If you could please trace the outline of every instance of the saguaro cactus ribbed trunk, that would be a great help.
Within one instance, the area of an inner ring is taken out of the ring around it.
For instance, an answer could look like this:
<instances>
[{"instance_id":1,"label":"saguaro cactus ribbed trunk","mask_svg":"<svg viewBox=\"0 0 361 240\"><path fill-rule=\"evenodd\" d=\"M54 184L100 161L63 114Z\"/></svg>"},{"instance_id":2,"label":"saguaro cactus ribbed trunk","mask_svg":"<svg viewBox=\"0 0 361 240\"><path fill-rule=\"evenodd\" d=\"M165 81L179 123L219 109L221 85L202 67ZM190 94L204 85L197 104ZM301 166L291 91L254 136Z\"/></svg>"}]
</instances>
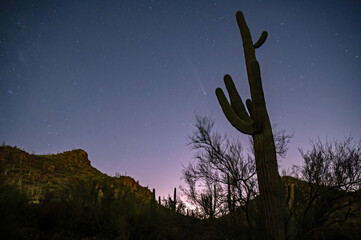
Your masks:
<instances>
[{"instance_id":1,"label":"saguaro cactus ribbed trunk","mask_svg":"<svg viewBox=\"0 0 361 240\"><path fill-rule=\"evenodd\" d=\"M283 191L281 180L278 170L274 140L271 126L267 111L262 85L259 64L255 55L255 49L260 47L265 41L267 37L267 32L263 32L259 40L254 45L250 33L242 12L238 11L236 15L237 21L241 34L251 95L251 99L246 99L247 112L241 98L236 89L232 79L229 75L224 75L224 80L230 99L230 104L220 88L216 88L216 94L219 102L225 115L229 121L236 129L245 134L252 136L253 140L258 181L262 215L266 234L265 239L274 239L280 240L285 238L285 229Z\"/></svg>"}]
</instances>

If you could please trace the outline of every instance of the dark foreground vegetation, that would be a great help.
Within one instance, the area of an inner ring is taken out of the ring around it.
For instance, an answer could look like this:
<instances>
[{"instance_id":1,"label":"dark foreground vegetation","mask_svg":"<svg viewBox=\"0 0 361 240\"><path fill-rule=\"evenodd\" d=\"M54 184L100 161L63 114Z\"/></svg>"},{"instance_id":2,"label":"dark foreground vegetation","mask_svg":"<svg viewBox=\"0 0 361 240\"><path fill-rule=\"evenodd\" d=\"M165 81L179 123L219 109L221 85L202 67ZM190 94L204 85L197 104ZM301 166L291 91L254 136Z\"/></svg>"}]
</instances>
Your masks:
<instances>
[{"instance_id":1,"label":"dark foreground vegetation","mask_svg":"<svg viewBox=\"0 0 361 240\"><path fill-rule=\"evenodd\" d=\"M199 196L203 199L193 212L185 210L183 203L177 197L164 199L159 203L148 189L142 187L129 177L123 176L111 177L101 173L92 167L84 151L76 150L54 155L39 155L29 154L15 147L4 146L0 147L0 213L0 239L262 239L260 233L262 227L257 189L253 188L253 192L246 203L238 198L236 186L241 190L242 186L234 178L232 184L225 183L226 188L223 192L220 184L216 185L216 193L205 190ZM330 146L321 148L315 144L315 149L303 153L307 167L294 168L294 174L298 173L302 180L292 177L282 177L287 194L286 201L289 208L288 228L293 234L288 239L357 239L361 234L361 224L360 209L361 205L359 172L347 173L355 176L353 181L343 173L338 173L331 169L333 164L322 156ZM344 166L336 166L339 170L354 169L358 163L346 166L344 161ZM352 156L358 162L359 158L354 151Z\"/></svg>"},{"instance_id":2,"label":"dark foreground vegetation","mask_svg":"<svg viewBox=\"0 0 361 240\"><path fill-rule=\"evenodd\" d=\"M311 150L299 150L304 162L300 165L295 166L283 173L282 182L284 193L281 200L286 207L284 211L286 239L356 239L361 233L361 142L355 142L351 136L341 141L335 140L323 142L319 140L311 142ZM263 235L264 223L261 212L259 188L257 182L257 169L252 147L247 151L240 142L214 130L214 121L206 117L197 117L195 130L188 140L189 145L195 152L195 160L185 166L182 174L185 184L183 191L190 202L197 206L196 211L200 218L215 219L231 218L231 224L240 224L235 229L240 228L246 236L231 239L266 239ZM290 140L292 136L283 131L275 131L275 142L277 158L285 157Z\"/></svg>"},{"instance_id":3,"label":"dark foreground vegetation","mask_svg":"<svg viewBox=\"0 0 361 240\"><path fill-rule=\"evenodd\" d=\"M3 239L198 239L195 226L199 221L194 218L188 218L170 211L165 208L147 203L136 197L129 192L117 197L111 188L111 184L103 181L100 179L90 180L92 185L102 184L103 196L97 200L93 197L97 194L96 188L89 189L79 192L65 192L61 195L56 196L50 193L46 194L40 202L35 204L30 202L26 196L18 191L15 187L2 184L0 188L0 208L1 212L0 223L0 238ZM85 181L72 182L77 185L87 184Z\"/></svg>"},{"instance_id":4,"label":"dark foreground vegetation","mask_svg":"<svg viewBox=\"0 0 361 240\"><path fill-rule=\"evenodd\" d=\"M54 155L37 155L29 154L15 147L1 146L0 151L1 180L0 187L0 239L199 239L197 228L201 222L197 219L185 216L160 205L152 199L152 193L146 188L141 187L133 179L124 176L110 177L92 168L85 152L81 150L76 150ZM164 205L169 206L168 200L164 199Z\"/></svg>"}]
</instances>

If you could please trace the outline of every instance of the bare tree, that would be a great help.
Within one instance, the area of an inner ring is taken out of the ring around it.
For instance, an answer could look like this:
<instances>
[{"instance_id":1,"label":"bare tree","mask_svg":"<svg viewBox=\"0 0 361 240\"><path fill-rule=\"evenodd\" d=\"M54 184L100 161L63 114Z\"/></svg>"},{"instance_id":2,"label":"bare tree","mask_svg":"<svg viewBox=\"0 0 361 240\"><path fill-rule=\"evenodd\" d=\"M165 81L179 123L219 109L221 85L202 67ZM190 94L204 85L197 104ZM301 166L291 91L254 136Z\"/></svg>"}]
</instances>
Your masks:
<instances>
[{"instance_id":1,"label":"bare tree","mask_svg":"<svg viewBox=\"0 0 361 240\"><path fill-rule=\"evenodd\" d=\"M290 216L296 227L295 232L298 238L302 237L306 239L313 235L314 233L322 231L335 224L339 224L348 220L354 217L361 217L361 141L356 143L351 136L342 141L335 140L323 142L319 139L311 142L311 150L305 151L300 148L300 152L303 158L303 166L294 166L294 175L304 181L296 181L289 179L288 184L293 196L292 202L289 206L291 215Z\"/></svg>"},{"instance_id":2,"label":"bare tree","mask_svg":"<svg viewBox=\"0 0 361 240\"><path fill-rule=\"evenodd\" d=\"M188 137L188 144L196 152L194 157L196 161L183 168L182 177L187 186L182 188L182 190L191 202L199 208L202 217L216 217L225 214L230 214L236 217L240 217L235 215L241 212L236 209L242 209L249 226L252 230L254 224L250 214L249 203L258 193L256 170L255 162L252 151L247 153L240 142L214 131L214 121L206 117L196 116L195 130L192 135ZM280 156L284 156L286 152L289 139L293 136L287 135L285 131L278 131L275 139L282 140L275 145L280 146ZM211 205L214 209L209 209Z\"/></svg>"},{"instance_id":3,"label":"bare tree","mask_svg":"<svg viewBox=\"0 0 361 240\"><path fill-rule=\"evenodd\" d=\"M197 152L194 157L196 161L194 163L190 163L183 169L182 176L187 186L183 191L193 204L198 205L207 218L210 216L207 209L209 205L205 199L206 196L212 196L213 205L214 211L213 215L218 216L222 214L230 212L230 208L228 204L227 196L230 195L237 206L244 205L256 195L257 191L255 165L251 157L245 157L242 144L238 141L233 141L217 132L213 131L214 121L206 117L202 117L196 116L195 132L188 139L188 145ZM228 189L231 189L231 194Z\"/></svg>"}]
</instances>

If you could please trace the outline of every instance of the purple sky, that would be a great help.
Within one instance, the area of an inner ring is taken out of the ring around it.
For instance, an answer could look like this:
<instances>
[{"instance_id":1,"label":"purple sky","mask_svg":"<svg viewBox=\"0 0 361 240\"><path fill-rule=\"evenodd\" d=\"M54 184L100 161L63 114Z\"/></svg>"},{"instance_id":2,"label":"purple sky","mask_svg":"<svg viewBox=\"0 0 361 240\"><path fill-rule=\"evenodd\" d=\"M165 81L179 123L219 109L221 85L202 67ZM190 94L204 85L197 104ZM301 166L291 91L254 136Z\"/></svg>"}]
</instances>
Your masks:
<instances>
[{"instance_id":1,"label":"purple sky","mask_svg":"<svg viewBox=\"0 0 361 240\"><path fill-rule=\"evenodd\" d=\"M250 96L245 70L241 40L235 17L236 10L243 11L255 40L264 29L270 33L267 41L256 53L261 66L264 90L271 122L294 134L287 158L278 162L283 168L301 162L297 147L307 149L309 140L317 138L341 139L352 134L357 141L361 136L361 1L353 1L137 1L133 0L125 1L31 1L3 0L0 4L0 140L10 145L15 145L31 153L55 153L78 148L86 150L93 166L110 175L126 173L150 188L156 188L157 194L166 195L179 186L182 167L192 160L193 153L186 145L186 137L192 133L195 113L211 116L216 122L217 129L239 139L248 147L247 138L232 128L223 115L214 93L216 87L224 88L223 75L229 73L233 78L244 100Z\"/></svg>"}]
</instances>

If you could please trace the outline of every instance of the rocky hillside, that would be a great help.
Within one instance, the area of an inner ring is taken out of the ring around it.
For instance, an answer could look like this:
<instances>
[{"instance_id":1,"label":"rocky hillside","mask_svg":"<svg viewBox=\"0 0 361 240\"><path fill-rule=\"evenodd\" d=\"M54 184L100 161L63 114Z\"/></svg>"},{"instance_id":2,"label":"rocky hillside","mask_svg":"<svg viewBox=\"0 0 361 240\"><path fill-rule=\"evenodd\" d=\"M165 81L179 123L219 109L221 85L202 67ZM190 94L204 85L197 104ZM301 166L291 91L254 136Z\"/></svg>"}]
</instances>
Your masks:
<instances>
[{"instance_id":1,"label":"rocky hillside","mask_svg":"<svg viewBox=\"0 0 361 240\"><path fill-rule=\"evenodd\" d=\"M30 154L16 147L4 146L0 146L0 175L1 181L12 185L16 185L20 191L33 201L37 202L44 197L45 194L50 192L55 193L63 190L64 186L72 185L73 182L86 181L93 179L102 179L111 183L112 187L122 189L126 188L129 191L133 193L138 197L147 201L151 199L152 193L146 188L139 185L133 178L125 176L115 177L111 177L102 173L92 166L88 158L88 154L83 150L79 149L65 152L57 154L41 155ZM101 186L93 186L97 188L101 188Z\"/></svg>"}]
</instances>

